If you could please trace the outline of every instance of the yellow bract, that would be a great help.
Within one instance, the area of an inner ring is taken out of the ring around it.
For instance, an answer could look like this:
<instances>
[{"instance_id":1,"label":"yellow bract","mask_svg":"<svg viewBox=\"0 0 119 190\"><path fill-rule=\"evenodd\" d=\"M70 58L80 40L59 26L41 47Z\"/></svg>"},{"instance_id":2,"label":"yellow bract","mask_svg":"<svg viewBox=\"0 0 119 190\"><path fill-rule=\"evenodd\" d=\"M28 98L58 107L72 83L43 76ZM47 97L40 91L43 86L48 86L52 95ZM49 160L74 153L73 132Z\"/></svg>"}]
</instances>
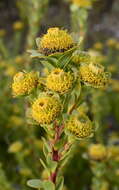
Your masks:
<instances>
[{"instance_id":1,"label":"yellow bract","mask_svg":"<svg viewBox=\"0 0 119 190\"><path fill-rule=\"evenodd\" d=\"M94 64L90 63L91 64L87 65L86 64L81 66L79 71L80 77L82 81L83 82L90 86L97 88L104 88L106 85L107 87L107 85L109 81L109 75L106 71L105 73L104 70L103 66L102 66L98 64Z\"/></svg>"},{"instance_id":2,"label":"yellow bract","mask_svg":"<svg viewBox=\"0 0 119 190\"><path fill-rule=\"evenodd\" d=\"M33 119L37 121L38 123L43 124L49 124L54 121L59 114L61 110L61 104L59 100L55 97L45 96L47 97L40 97L37 99L35 101L32 106L32 115Z\"/></svg>"},{"instance_id":3,"label":"yellow bract","mask_svg":"<svg viewBox=\"0 0 119 190\"><path fill-rule=\"evenodd\" d=\"M34 72L26 73L20 72L16 74L13 79L12 89L14 97L15 96L29 94L37 85L38 81L38 77L36 73Z\"/></svg>"},{"instance_id":4,"label":"yellow bract","mask_svg":"<svg viewBox=\"0 0 119 190\"><path fill-rule=\"evenodd\" d=\"M65 72L61 69L57 68L58 69L54 69L48 76L46 80L46 84L47 88L51 89L50 90L58 92L62 94L66 93L69 89L71 89L73 82L74 78L72 74L69 72Z\"/></svg>"},{"instance_id":5,"label":"yellow bract","mask_svg":"<svg viewBox=\"0 0 119 190\"><path fill-rule=\"evenodd\" d=\"M38 45L38 48L40 52L45 54L46 55L47 55L58 52L62 52L66 51L71 48L73 47L74 43L73 39L72 38L67 32L66 30L60 30L59 28L55 27L56 28L52 28L48 29L47 33L41 38L41 40Z\"/></svg>"},{"instance_id":6,"label":"yellow bract","mask_svg":"<svg viewBox=\"0 0 119 190\"><path fill-rule=\"evenodd\" d=\"M107 150L105 146L101 144L92 144L89 148L88 153L91 159L96 160L102 160L106 158L107 154Z\"/></svg>"},{"instance_id":7,"label":"yellow bract","mask_svg":"<svg viewBox=\"0 0 119 190\"><path fill-rule=\"evenodd\" d=\"M68 131L76 137L79 138L83 138L90 137L92 134L94 129L92 125L92 123L87 116L83 114L82 116L81 114L78 116L71 116L67 122L66 121L65 127Z\"/></svg>"}]
</instances>

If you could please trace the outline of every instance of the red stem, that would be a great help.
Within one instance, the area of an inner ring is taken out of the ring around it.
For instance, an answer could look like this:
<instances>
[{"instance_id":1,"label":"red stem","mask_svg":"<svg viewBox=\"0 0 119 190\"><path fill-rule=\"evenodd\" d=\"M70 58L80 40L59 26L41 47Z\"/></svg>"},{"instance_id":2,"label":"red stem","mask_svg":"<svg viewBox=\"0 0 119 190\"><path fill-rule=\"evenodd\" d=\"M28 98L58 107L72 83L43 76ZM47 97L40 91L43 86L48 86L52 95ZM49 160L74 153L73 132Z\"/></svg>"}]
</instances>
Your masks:
<instances>
[{"instance_id":1,"label":"red stem","mask_svg":"<svg viewBox=\"0 0 119 190\"><path fill-rule=\"evenodd\" d=\"M55 131L56 133L55 134L54 141L52 143L52 160L58 162L59 162L60 158L59 151L54 149L55 144L58 142L61 136L64 126L63 125L61 126L57 125L56 121L54 124ZM52 173L51 172L50 180L54 183L56 183L56 179L58 171L58 166L55 171Z\"/></svg>"}]
</instances>

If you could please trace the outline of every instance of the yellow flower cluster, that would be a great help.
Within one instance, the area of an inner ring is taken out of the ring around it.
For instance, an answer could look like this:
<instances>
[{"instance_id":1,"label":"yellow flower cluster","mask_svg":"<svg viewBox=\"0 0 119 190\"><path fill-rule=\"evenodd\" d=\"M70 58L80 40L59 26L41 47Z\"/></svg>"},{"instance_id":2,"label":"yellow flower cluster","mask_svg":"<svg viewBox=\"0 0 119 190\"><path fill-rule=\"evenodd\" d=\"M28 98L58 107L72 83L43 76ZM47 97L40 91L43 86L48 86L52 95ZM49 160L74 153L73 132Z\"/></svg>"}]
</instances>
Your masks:
<instances>
[{"instance_id":1,"label":"yellow flower cluster","mask_svg":"<svg viewBox=\"0 0 119 190\"><path fill-rule=\"evenodd\" d=\"M0 37L4 37L6 34L6 30L4 29L0 29Z\"/></svg>"},{"instance_id":2,"label":"yellow flower cluster","mask_svg":"<svg viewBox=\"0 0 119 190\"><path fill-rule=\"evenodd\" d=\"M103 181L101 185L101 186L100 190L109 190L109 183L107 181Z\"/></svg>"},{"instance_id":3,"label":"yellow flower cluster","mask_svg":"<svg viewBox=\"0 0 119 190\"><path fill-rule=\"evenodd\" d=\"M101 64L95 63L91 63L89 64L89 68L93 73L98 74L100 74L104 72L104 68Z\"/></svg>"},{"instance_id":4,"label":"yellow flower cluster","mask_svg":"<svg viewBox=\"0 0 119 190\"><path fill-rule=\"evenodd\" d=\"M20 174L26 177L27 175L27 177L32 176L32 171L28 168L21 168L19 172L20 172Z\"/></svg>"},{"instance_id":5,"label":"yellow flower cluster","mask_svg":"<svg viewBox=\"0 0 119 190\"><path fill-rule=\"evenodd\" d=\"M107 150L105 146L101 144L92 144L89 148L88 153L90 158L94 160L102 160L106 158L107 154Z\"/></svg>"},{"instance_id":6,"label":"yellow flower cluster","mask_svg":"<svg viewBox=\"0 0 119 190\"><path fill-rule=\"evenodd\" d=\"M79 138L83 138L90 137L93 133L94 129L92 125L92 123L86 115L82 114L83 115L79 114L81 115L75 116L75 115L70 117L68 121L66 122L65 127L68 131L76 137Z\"/></svg>"},{"instance_id":7,"label":"yellow flower cluster","mask_svg":"<svg viewBox=\"0 0 119 190\"><path fill-rule=\"evenodd\" d=\"M63 94L70 90L72 86L74 77L73 76L70 72L65 72L61 69L59 68L57 68L53 70L48 76L46 80L46 84L47 88L53 91Z\"/></svg>"},{"instance_id":8,"label":"yellow flower cluster","mask_svg":"<svg viewBox=\"0 0 119 190\"><path fill-rule=\"evenodd\" d=\"M80 77L82 81L83 82L88 85L96 88L102 88L106 86L108 84L109 80L109 74L106 72L104 72L104 69L102 65L98 64L94 64L90 63L89 65L85 64L86 65L81 65L79 72L80 76Z\"/></svg>"},{"instance_id":9,"label":"yellow flower cluster","mask_svg":"<svg viewBox=\"0 0 119 190\"><path fill-rule=\"evenodd\" d=\"M16 96L28 94L37 86L38 81L38 77L36 72L22 73L24 72L19 72L14 76L13 81L12 87L13 95Z\"/></svg>"},{"instance_id":10,"label":"yellow flower cluster","mask_svg":"<svg viewBox=\"0 0 119 190\"><path fill-rule=\"evenodd\" d=\"M72 3L77 5L78 6L83 8L90 7L92 3L91 4L91 0L72 0Z\"/></svg>"},{"instance_id":11,"label":"yellow flower cluster","mask_svg":"<svg viewBox=\"0 0 119 190\"><path fill-rule=\"evenodd\" d=\"M32 115L33 119L37 121L38 123L43 124L49 124L54 121L59 114L61 110L61 104L58 98L51 96L52 97L48 96L43 96L45 97L40 97L37 99L35 101L32 106Z\"/></svg>"},{"instance_id":12,"label":"yellow flower cluster","mask_svg":"<svg viewBox=\"0 0 119 190\"><path fill-rule=\"evenodd\" d=\"M13 27L14 30L21 30L24 26L23 22L19 21L15 21L17 22L14 22Z\"/></svg>"},{"instance_id":13,"label":"yellow flower cluster","mask_svg":"<svg viewBox=\"0 0 119 190\"><path fill-rule=\"evenodd\" d=\"M15 74L17 72L15 67L11 65L10 65L6 67L5 74L6 76L13 77Z\"/></svg>"},{"instance_id":14,"label":"yellow flower cluster","mask_svg":"<svg viewBox=\"0 0 119 190\"><path fill-rule=\"evenodd\" d=\"M115 40L117 39L111 38L109 40L108 39L106 43L107 45L108 46L112 48L116 48L118 42Z\"/></svg>"},{"instance_id":15,"label":"yellow flower cluster","mask_svg":"<svg viewBox=\"0 0 119 190\"><path fill-rule=\"evenodd\" d=\"M113 146L109 146L108 149L108 157L112 159L117 160L119 161L119 146L117 146L111 145Z\"/></svg>"},{"instance_id":16,"label":"yellow flower cluster","mask_svg":"<svg viewBox=\"0 0 119 190\"><path fill-rule=\"evenodd\" d=\"M109 65L108 68L108 70L112 73L116 72L118 68L117 69L117 65L113 64L114 65Z\"/></svg>"},{"instance_id":17,"label":"yellow flower cluster","mask_svg":"<svg viewBox=\"0 0 119 190\"><path fill-rule=\"evenodd\" d=\"M11 153L16 153L20 151L21 151L21 150L23 146L21 142L19 141L15 141L17 142L12 143L9 147L8 151Z\"/></svg>"},{"instance_id":18,"label":"yellow flower cluster","mask_svg":"<svg viewBox=\"0 0 119 190\"><path fill-rule=\"evenodd\" d=\"M38 45L38 48L40 52L46 55L48 55L58 52L64 52L68 50L74 46L74 42L72 38L67 32L68 31L62 30L58 29L60 28L55 27L53 28L48 29L47 33L42 37Z\"/></svg>"},{"instance_id":19,"label":"yellow flower cluster","mask_svg":"<svg viewBox=\"0 0 119 190\"><path fill-rule=\"evenodd\" d=\"M97 50L102 50L103 48L103 44L100 42L98 42L94 44L93 48Z\"/></svg>"},{"instance_id":20,"label":"yellow flower cluster","mask_svg":"<svg viewBox=\"0 0 119 190\"><path fill-rule=\"evenodd\" d=\"M86 64L90 63L91 57L88 53L84 52L78 52L78 50L74 52L73 55L72 59L74 63L80 64L81 63L88 63Z\"/></svg>"},{"instance_id":21,"label":"yellow flower cluster","mask_svg":"<svg viewBox=\"0 0 119 190\"><path fill-rule=\"evenodd\" d=\"M119 80L115 79L110 79L110 84L113 91L119 92Z\"/></svg>"},{"instance_id":22,"label":"yellow flower cluster","mask_svg":"<svg viewBox=\"0 0 119 190\"><path fill-rule=\"evenodd\" d=\"M23 118L19 116L12 115L9 120L10 125L13 126L18 126L16 127L21 126L22 126L24 122Z\"/></svg>"},{"instance_id":23,"label":"yellow flower cluster","mask_svg":"<svg viewBox=\"0 0 119 190\"><path fill-rule=\"evenodd\" d=\"M23 64L24 62L24 58L21 56L16 56L14 61L15 61L16 64Z\"/></svg>"}]
</instances>

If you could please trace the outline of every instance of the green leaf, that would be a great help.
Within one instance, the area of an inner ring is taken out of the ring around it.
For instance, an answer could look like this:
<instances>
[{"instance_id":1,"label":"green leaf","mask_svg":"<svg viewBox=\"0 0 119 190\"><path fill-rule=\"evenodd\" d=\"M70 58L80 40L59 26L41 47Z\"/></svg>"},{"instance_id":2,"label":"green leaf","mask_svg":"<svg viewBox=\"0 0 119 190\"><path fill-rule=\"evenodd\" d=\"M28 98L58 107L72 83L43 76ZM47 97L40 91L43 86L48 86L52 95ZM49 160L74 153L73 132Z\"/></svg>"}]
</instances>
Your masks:
<instances>
[{"instance_id":1,"label":"green leaf","mask_svg":"<svg viewBox=\"0 0 119 190\"><path fill-rule=\"evenodd\" d=\"M31 58L45 58L45 56L37 51L38 50L27 50L28 53L30 53Z\"/></svg>"},{"instance_id":2,"label":"green leaf","mask_svg":"<svg viewBox=\"0 0 119 190\"><path fill-rule=\"evenodd\" d=\"M28 181L27 180L27 185L30 187L38 189L38 188L42 188L42 181L39 179L33 179Z\"/></svg>"},{"instance_id":3,"label":"green leaf","mask_svg":"<svg viewBox=\"0 0 119 190\"><path fill-rule=\"evenodd\" d=\"M40 159L40 161L42 165L44 168L45 169L47 170L48 169L46 165L42 159Z\"/></svg>"},{"instance_id":4,"label":"green leaf","mask_svg":"<svg viewBox=\"0 0 119 190\"><path fill-rule=\"evenodd\" d=\"M37 37L39 38L36 38L36 45L39 46L40 44L41 38Z\"/></svg>"},{"instance_id":5,"label":"green leaf","mask_svg":"<svg viewBox=\"0 0 119 190\"><path fill-rule=\"evenodd\" d=\"M59 176L61 177L58 177L58 181L56 186L56 190L62 190L63 188L64 183L64 179L63 176Z\"/></svg>"},{"instance_id":6,"label":"green leaf","mask_svg":"<svg viewBox=\"0 0 119 190\"><path fill-rule=\"evenodd\" d=\"M48 152L48 151L45 145L43 143L43 152L45 157L47 158Z\"/></svg>"},{"instance_id":7,"label":"green leaf","mask_svg":"<svg viewBox=\"0 0 119 190\"><path fill-rule=\"evenodd\" d=\"M64 99L63 102L63 113L67 113L68 105L70 104L68 104L71 98L71 94L66 94Z\"/></svg>"},{"instance_id":8,"label":"green leaf","mask_svg":"<svg viewBox=\"0 0 119 190\"><path fill-rule=\"evenodd\" d=\"M57 66L64 69L68 64L71 59L72 54L71 56L71 54L65 54L61 56L61 57L57 62Z\"/></svg>"},{"instance_id":9,"label":"green leaf","mask_svg":"<svg viewBox=\"0 0 119 190\"><path fill-rule=\"evenodd\" d=\"M49 155L47 155L47 160L48 168L52 171L50 172L54 172L56 168L58 163L55 161L51 160L51 156Z\"/></svg>"},{"instance_id":10,"label":"green leaf","mask_svg":"<svg viewBox=\"0 0 119 190\"><path fill-rule=\"evenodd\" d=\"M52 66L56 67L57 65L57 61L56 63L57 59L52 57L47 56L46 59Z\"/></svg>"},{"instance_id":11,"label":"green leaf","mask_svg":"<svg viewBox=\"0 0 119 190\"><path fill-rule=\"evenodd\" d=\"M62 138L56 143L54 147L56 148L54 149L59 149L63 147L66 142L67 138L65 135L64 138Z\"/></svg>"},{"instance_id":12,"label":"green leaf","mask_svg":"<svg viewBox=\"0 0 119 190\"><path fill-rule=\"evenodd\" d=\"M71 60L72 54L73 52L76 48L77 47L70 49L72 50L67 51L58 59L57 63L57 67L63 68L63 69L67 67L67 66Z\"/></svg>"},{"instance_id":13,"label":"green leaf","mask_svg":"<svg viewBox=\"0 0 119 190\"><path fill-rule=\"evenodd\" d=\"M69 154L71 152L67 152L69 153L65 156L65 158L64 158L60 161L60 165L62 168L66 165L69 160L69 156L70 158Z\"/></svg>"},{"instance_id":14,"label":"green leaf","mask_svg":"<svg viewBox=\"0 0 119 190\"><path fill-rule=\"evenodd\" d=\"M49 153L50 151L51 153L51 148L49 144L48 143L45 138L42 137L42 138L44 145Z\"/></svg>"},{"instance_id":15,"label":"green leaf","mask_svg":"<svg viewBox=\"0 0 119 190\"><path fill-rule=\"evenodd\" d=\"M53 183L50 181L45 181L44 180L43 185L44 190L55 190L55 186L54 183Z\"/></svg>"}]
</instances>

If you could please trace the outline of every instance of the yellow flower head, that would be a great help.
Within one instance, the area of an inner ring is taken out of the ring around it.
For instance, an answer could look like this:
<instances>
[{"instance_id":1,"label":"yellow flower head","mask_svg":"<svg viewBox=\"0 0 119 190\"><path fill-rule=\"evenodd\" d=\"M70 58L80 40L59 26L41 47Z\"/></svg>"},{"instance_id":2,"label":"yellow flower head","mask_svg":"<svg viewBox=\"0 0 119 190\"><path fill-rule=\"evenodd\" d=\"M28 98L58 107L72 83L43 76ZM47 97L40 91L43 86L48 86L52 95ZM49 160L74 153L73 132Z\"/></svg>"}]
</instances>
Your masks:
<instances>
[{"instance_id":1,"label":"yellow flower head","mask_svg":"<svg viewBox=\"0 0 119 190\"><path fill-rule=\"evenodd\" d=\"M71 116L67 122L66 122L65 126L66 130L67 130L76 137L79 138L83 139L82 138L90 137L93 133L94 129L92 125L92 123L86 115L82 114L83 115L79 114L81 115L75 116L76 115Z\"/></svg>"},{"instance_id":2,"label":"yellow flower head","mask_svg":"<svg viewBox=\"0 0 119 190\"><path fill-rule=\"evenodd\" d=\"M88 53L84 52L78 52L78 50L74 52L73 55L73 59L72 57L73 62L78 64L83 63L88 63L86 64L90 63L91 57Z\"/></svg>"},{"instance_id":3,"label":"yellow flower head","mask_svg":"<svg viewBox=\"0 0 119 190\"><path fill-rule=\"evenodd\" d=\"M9 123L10 121L11 126L22 126L24 122L23 118L19 116L12 115L10 118Z\"/></svg>"},{"instance_id":4,"label":"yellow flower head","mask_svg":"<svg viewBox=\"0 0 119 190\"><path fill-rule=\"evenodd\" d=\"M119 92L119 80L115 79L110 79L110 84L113 91Z\"/></svg>"},{"instance_id":5,"label":"yellow flower head","mask_svg":"<svg viewBox=\"0 0 119 190\"><path fill-rule=\"evenodd\" d=\"M72 0L72 3L77 5L78 6L83 8L90 7L92 3L91 4L91 0Z\"/></svg>"},{"instance_id":6,"label":"yellow flower head","mask_svg":"<svg viewBox=\"0 0 119 190\"><path fill-rule=\"evenodd\" d=\"M116 169L115 173L119 178L119 169Z\"/></svg>"},{"instance_id":7,"label":"yellow flower head","mask_svg":"<svg viewBox=\"0 0 119 190\"><path fill-rule=\"evenodd\" d=\"M113 146L109 146L108 149L108 157L114 159L119 158L119 146L117 146L111 145Z\"/></svg>"},{"instance_id":8,"label":"yellow flower head","mask_svg":"<svg viewBox=\"0 0 119 190\"><path fill-rule=\"evenodd\" d=\"M57 68L53 70L48 76L46 80L46 84L47 88L51 89L50 90L58 92L62 94L66 93L67 91L71 89L73 82L74 78L72 74L70 72L66 72L59 68Z\"/></svg>"},{"instance_id":9,"label":"yellow flower head","mask_svg":"<svg viewBox=\"0 0 119 190\"><path fill-rule=\"evenodd\" d=\"M28 168L21 168L20 170L20 174L26 177L27 176L28 177L32 175L32 171Z\"/></svg>"},{"instance_id":10,"label":"yellow flower head","mask_svg":"<svg viewBox=\"0 0 119 190\"><path fill-rule=\"evenodd\" d=\"M94 49L98 50L102 50L103 48L103 44L100 42L96 42L98 43L95 43L93 47L94 47Z\"/></svg>"},{"instance_id":11,"label":"yellow flower head","mask_svg":"<svg viewBox=\"0 0 119 190\"><path fill-rule=\"evenodd\" d=\"M13 81L12 87L13 95L16 96L28 94L30 94L33 89L37 86L38 81L38 77L36 72L33 72L27 73L20 72L18 73L14 76Z\"/></svg>"},{"instance_id":12,"label":"yellow flower head","mask_svg":"<svg viewBox=\"0 0 119 190\"><path fill-rule=\"evenodd\" d=\"M74 42L72 38L67 32L66 30L60 30L59 28L55 27L53 28L48 29L47 33L42 37L38 45L38 48L40 52L46 55L48 55L58 52L64 52L68 50L74 46Z\"/></svg>"},{"instance_id":13,"label":"yellow flower head","mask_svg":"<svg viewBox=\"0 0 119 190\"><path fill-rule=\"evenodd\" d=\"M61 104L58 98L51 96L47 96L47 95L43 97L38 97L40 98L36 99L32 106L32 115L33 119L37 121L38 123L43 124L49 124L53 122L59 114L61 110Z\"/></svg>"},{"instance_id":14,"label":"yellow flower head","mask_svg":"<svg viewBox=\"0 0 119 190\"><path fill-rule=\"evenodd\" d=\"M103 181L101 184L101 186L100 190L109 190L109 183L107 181Z\"/></svg>"},{"instance_id":15,"label":"yellow flower head","mask_svg":"<svg viewBox=\"0 0 119 190\"><path fill-rule=\"evenodd\" d=\"M116 39L112 38L108 40L107 40L106 44L108 44L106 45L112 48L116 48L118 41L117 43Z\"/></svg>"},{"instance_id":16,"label":"yellow flower head","mask_svg":"<svg viewBox=\"0 0 119 190\"><path fill-rule=\"evenodd\" d=\"M19 21L15 21L17 22L14 22L13 27L14 30L21 30L24 26L23 22Z\"/></svg>"},{"instance_id":17,"label":"yellow flower head","mask_svg":"<svg viewBox=\"0 0 119 190\"><path fill-rule=\"evenodd\" d=\"M15 58L15 62L16 64L20 64L24 63L24 58L21 56L16 56Z\"/></svg>"},{"instance_id":18,"label":"yellow flower head","mask_svg":"<svg viewBox=\"0 0 119 190\"><path fill-rule=\"evenodd\" d=\"M107 154L107 150L105 146L101 144L92 144L89 148L88 153L90 158L94 160L102 160L106 158Z\"/></svg>"},{"instance_id":19,"label":"yellow flower head","mask_svg":"<svg viewBox=\"0 0 119 190\"><path fill-rule=\"evenodd\" d=\"M0 29L0 37L4 37L6 34L6 30L4 29Z\"/></svg>"},{"instance_id":20,"label":"yellow flower head","mask_svg":"<svg viewBox=\"0 0 119 190\"><path fill-rule=\"evenodd\" d=\"M6 68L5 73L6 75L10 77L14 77L13 76L16 72L16 68L14 66L10 65Z\"/></svg>"},{"instance_id":21,"label":"yellow flower head","mask_svg":"<svg viewBox=\"0 0 119 190\"><path fill-rule=\"evenodd\" d=\"M82 81L83 82L88 85L96 88L103 88L108 84L109 80L109 74L106 72L104 72L104 67L102 65L98 64L89 63L91 64L87 65L81 65L79 72L80 76L80 77Z\"/></svg>"},{"instance_id":22,"label":"yellow flower head","mask_svg":"<svg viewBox=\"0 0 119 190\"><path fill-rule=\"evenodd\" d=\"M117 72L117 65L112 64L114 65L110 65L109 64L108 69L111 73L116 72Z\"/></svg>"},{"instance_id":23,"label":"yellow flower head","mask_svg":"<svg viewBox=\"0 0 119 190\"><path fill-rule=\"evenodd\" d=\"M16 153L20 151L21 151L21 150L23 146L21 142L19 141L15 141L17 142L12 143L9 147L8 151L11 153Z\"/></svg>"}]
</instances>

